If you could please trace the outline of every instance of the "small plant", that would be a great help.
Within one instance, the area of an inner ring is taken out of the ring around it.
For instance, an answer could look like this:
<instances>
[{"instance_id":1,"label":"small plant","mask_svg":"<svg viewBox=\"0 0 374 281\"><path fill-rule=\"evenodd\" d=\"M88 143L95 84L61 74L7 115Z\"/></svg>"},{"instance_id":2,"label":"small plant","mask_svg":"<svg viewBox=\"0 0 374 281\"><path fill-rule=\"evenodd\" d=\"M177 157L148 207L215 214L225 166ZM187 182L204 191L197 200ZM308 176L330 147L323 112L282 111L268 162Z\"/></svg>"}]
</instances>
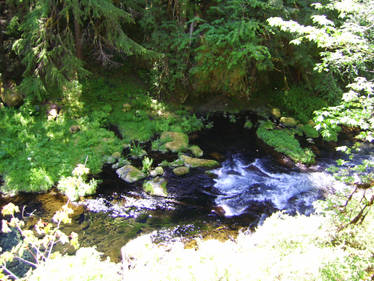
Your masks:
<instances>
[{"instance_id":1,"label":"small plant","mask_svg":"<svg viewBox=\"0 0 374 281\"><path fill-rule=\"evenodd\" d=\"M142 161L142 171L147 174L149 174L150 171L153 163L153 159L148 157L144 157Z\"/></svg>"},{"instance_id":2,"label":"small plant","mask_svg":"<svg viewBox=\"0 0 374 281\"><path fill-rule=\"evenodd\" d=\"M91 195L95 193L98 182L94 179L91 179L87 184L87 177L90 171L84 164L78 164L72 173L72 176L66 177L62 177L59 182L57 188L61 191L68 196L69 200L76 201L82 196Z\"/></svg>"},{"instance_id":3,"label":"small plant","mask_svg":"<svg viewBox=\"0 0 374 281\"><path fill-rule=\"evenodd\" d=\"M139 144L133 143L130 148L130 156L134 158L140 158L147 154L145 150L143 149L142 148Z\"/></svg>"}]
</instances>

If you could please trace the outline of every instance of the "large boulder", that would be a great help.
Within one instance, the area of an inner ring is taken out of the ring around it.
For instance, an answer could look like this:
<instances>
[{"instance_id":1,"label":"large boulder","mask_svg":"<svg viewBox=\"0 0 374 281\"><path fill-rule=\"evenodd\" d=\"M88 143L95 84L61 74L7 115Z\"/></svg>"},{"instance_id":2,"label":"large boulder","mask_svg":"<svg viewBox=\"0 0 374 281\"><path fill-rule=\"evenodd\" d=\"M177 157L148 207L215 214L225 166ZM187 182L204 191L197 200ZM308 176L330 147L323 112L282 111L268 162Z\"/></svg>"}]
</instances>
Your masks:
<instances>
[{"instance_id":1,"label":"large boulder","mask_svg":"<svg viewBox=\"0 0 374 281\"><path fill-rule=\"evenodd\" d=\"M151 180L143 182L143 190L148 193L152 195L166 197L168 196L167 189L166 187L167 183L166 179L165 179L161 177L157 177Z\"/></svg>"},{"instance_id":2,"label":"large boulder","mask_svg":"<svg viewBox=\"0 0 374 281\"><path fill-rule=\"evenodd\" d=\"M161 142L165 143L165 147L172 152L179 152L187 149L188 147L188 141L189 143L188 137L186 134L178 132L163 132L160 137Z\"/></svg>"},{"instance_id":3,"label":"large boulder","mask_svg":"<svg viewBox=\"0 0 374 281\"><path fill-rule=\"evenodd\" d=\"M184 164L189 167L195 168L197 167L214 168L219 166L219 162L215 160L203 159L190 157L186 155L181 155L181 160L183 160Z\"/></svg>"},{"instance_id":4,"label":"large boulder","mask_svg":"<svg viewBox=\"0 0 374 281\"><path fill-rule=\"evenodd\" d=\"M131 183L133 183L144 178L145 178L146 175L141 171L135 167L131 165L126 165L116 170L117 175L123 180L126 182Z\"/></svg>"}]
</instances>

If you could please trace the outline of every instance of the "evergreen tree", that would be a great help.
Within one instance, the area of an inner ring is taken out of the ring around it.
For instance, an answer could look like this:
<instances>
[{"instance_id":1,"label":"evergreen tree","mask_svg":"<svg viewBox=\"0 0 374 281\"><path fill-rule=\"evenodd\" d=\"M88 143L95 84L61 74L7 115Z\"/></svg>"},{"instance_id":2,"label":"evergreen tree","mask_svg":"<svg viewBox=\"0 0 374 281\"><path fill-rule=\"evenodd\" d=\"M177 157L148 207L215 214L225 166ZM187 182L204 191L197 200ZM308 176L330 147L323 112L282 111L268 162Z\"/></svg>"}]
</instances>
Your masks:
<instances>
[{"instance_id":1,"label":"evergreen tree","mask_svg":"<svg viewBox=\"0 0 374 281\"><path fill-rule=\"evenodd\" d=\"M143 47L128 37L124 25L134 23L132 15L125 10L125 5L119 1L103 0L40 0L14 1L8 0L7 4L15 7L17 12L9 20L8 26L12 25L16 27L21 36L13 44L14 50L22 60L25 69L21 89L41 100L46 94L61 94L65 84L89 73L84 64L85 59L92 60L93 56L104 64L112 64L116 62L112 59L114 54L136 55L142 55L147 52Z\"/></svg>"}]
</instances>

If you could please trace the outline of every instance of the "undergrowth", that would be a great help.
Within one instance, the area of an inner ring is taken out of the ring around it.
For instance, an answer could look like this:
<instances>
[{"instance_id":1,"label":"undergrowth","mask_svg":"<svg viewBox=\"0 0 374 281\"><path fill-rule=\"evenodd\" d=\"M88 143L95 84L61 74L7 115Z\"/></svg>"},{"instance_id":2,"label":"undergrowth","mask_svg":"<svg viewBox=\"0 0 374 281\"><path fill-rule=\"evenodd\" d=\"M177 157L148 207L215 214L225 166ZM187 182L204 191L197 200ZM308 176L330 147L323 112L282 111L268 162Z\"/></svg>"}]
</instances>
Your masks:
<instances>
[{"instance_id":1,"label":"undergrowth","mask_svg":"<svg viewBox=\"0 0 374 281\"><path fill-rule=\"evenodd\" d=\"M30 107L26 105L19 110L4 108L0 110L0 118L4 121L0 124L1 134L0 174L4 176L5 183L1 190L6 192L15 191L24 191L31 192L48 190L62 176L68 176L78 163L86 163L88 168L94 173L100 172L105 156L121 149L121 143L114 135L114 133L100 127L101 121L94 114L76 119L70 119L64 114L59 115L55 120L49 120L41 114L37 116L30 114ZM79 127L79 132L73 133L69 130L74 125Z\"/></svg>"},{"instance_id":2,"label":"undergrowth","mask_svg":"<svg viewBox=\"0 0 374 281\"><path fill-rule=\"evenodd\" d=\"M3 177L5 183L1 188L1 192L34 192L47 191L62 177L68 177L78 163L85 163L93 175L99 172L107 157L116 152L121 152L125 144L148 141L156 134L166 131L178 131L188 133L202 128L203 124L201 120L185 111L175 111L171 114L164 104L151 97L138 82L133 82L128 79L123 81L117 77L113 78L93 78L81 83L74 83L67 89L63 99L55 102L62 110L55 111L53 115L46 115L47 106L34 105L27 101L20 109L13 109L5 107L0 109L0 117L2 121L0 125L1 138L0 163L0 173ZM106 128L117 126L124 139L118 138L115 133Z\"/></svg>"}]
</instances>

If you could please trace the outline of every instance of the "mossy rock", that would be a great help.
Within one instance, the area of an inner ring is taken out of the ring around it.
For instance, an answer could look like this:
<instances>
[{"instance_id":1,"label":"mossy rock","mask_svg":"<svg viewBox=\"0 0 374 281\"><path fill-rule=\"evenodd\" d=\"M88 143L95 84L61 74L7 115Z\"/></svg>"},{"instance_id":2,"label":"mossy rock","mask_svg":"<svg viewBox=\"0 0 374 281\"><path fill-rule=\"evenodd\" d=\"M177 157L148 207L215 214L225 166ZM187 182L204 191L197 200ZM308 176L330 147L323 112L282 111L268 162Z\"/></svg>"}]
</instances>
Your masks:
<instances>
[{"instance_id":1,"label":"mossy rock","mask_svg":"<svg viewBox=\"0 0 374 281\"><path fill-rule=\"evenodd\" d=\"M141 171L135 167L131 165L125 165L125 166L116 170L117 175L123 180L126 182L131 183L133 183L144 178L145 178L145 174Z\"/></svg>"},{"instance_id":2,"label":"mossy rock","mask_svg":"<svg viewBox=\"0 0 374 281\"><path fill-rule=\"evenodd\" d=\"M167 187L167 180L161 177L157 177L151 180L143 182L143 190L148 193L152 195L166 197L168 196L167 190L166 185Z\"/></svg>"},{"instance_id":3,"label":"mossy rock","mask_svg":"<svg viewBox=\"0 0 374 281\"><path fill-rule=\"evenodd\" d=\"M160 141L165 141L165 147L172 152L180 152L186 150L188 147L188 141L189 143L188 137L186 134L178 132L163 132L160 137Z\"/></svg>"},{"instance_id":4,"label":"mossy rock","mask_svg":"<svg viewBox=\"0 0 374 281\"><path fill-rule=\"evenodd\" d=\"M274 148L274 150L283 154L287 156L297 163L310 164L314 163L315 159L314 153L309 149L303 149L300 144L295 138L291 130L286 129L282 130L276 129L266 129L265 126L260 126L257 131L257 136L262 140L269 146Z\"/></svg>"},{"instance_id":5,"label":"mossy rock","mask_svg":"<svg viewBox=\"0 0 374 281\"><path fill-rule=\"evenodd\" d=\"M178 167L173 169L173 173L178 176L182 176L188 174L189 172L189 167L183 166L182 167Z\"/></svg>"},{"instance_id":6,"label":"mossy rock","mask_svg":"<svg viewBox=\"0 0 374 281\"><path fill-rule=\"evenodd\" d=\"M294 118L290 117L282 117L281 116L280 121L284 126L291 127L296 127L298 123Z\"/></svg>"},{"instance_id":7,"label":"mossy rock","mask_svg":"<svg viewBox=\"0 0 374 281\"><path fill-rule=\"evenodd\" d=\"M159 176L163 175L164 171L164 169L160 166L159 166L154 169L155 170L150 171L150 175L153 177Z\"/></svg>"},{"instance_id":8,"label":"mossy rock","mask_svg":"<svg viewBox=\"0 0 374 281\"><path fill-rule=\"evenodd\" d=\"M203 151L200 147L196 145L193 145L189 147L189 149L194 156L197 157L202 157L203 155Z\"/></svg>"},{"instance_id":9,"label":"mossy rock","mask_svg":"<svg viewBox=\"0 0 374 281\"><path fill-rule=\"evenodd\" d=\"M197 167L214 168L219 166L220 165L218 161L214 160L207 159L203 159L190 157L186 155L181 155L180 159L183 160L184 164L189 167L195 168Z\"/></svg>"}]
</instances>

